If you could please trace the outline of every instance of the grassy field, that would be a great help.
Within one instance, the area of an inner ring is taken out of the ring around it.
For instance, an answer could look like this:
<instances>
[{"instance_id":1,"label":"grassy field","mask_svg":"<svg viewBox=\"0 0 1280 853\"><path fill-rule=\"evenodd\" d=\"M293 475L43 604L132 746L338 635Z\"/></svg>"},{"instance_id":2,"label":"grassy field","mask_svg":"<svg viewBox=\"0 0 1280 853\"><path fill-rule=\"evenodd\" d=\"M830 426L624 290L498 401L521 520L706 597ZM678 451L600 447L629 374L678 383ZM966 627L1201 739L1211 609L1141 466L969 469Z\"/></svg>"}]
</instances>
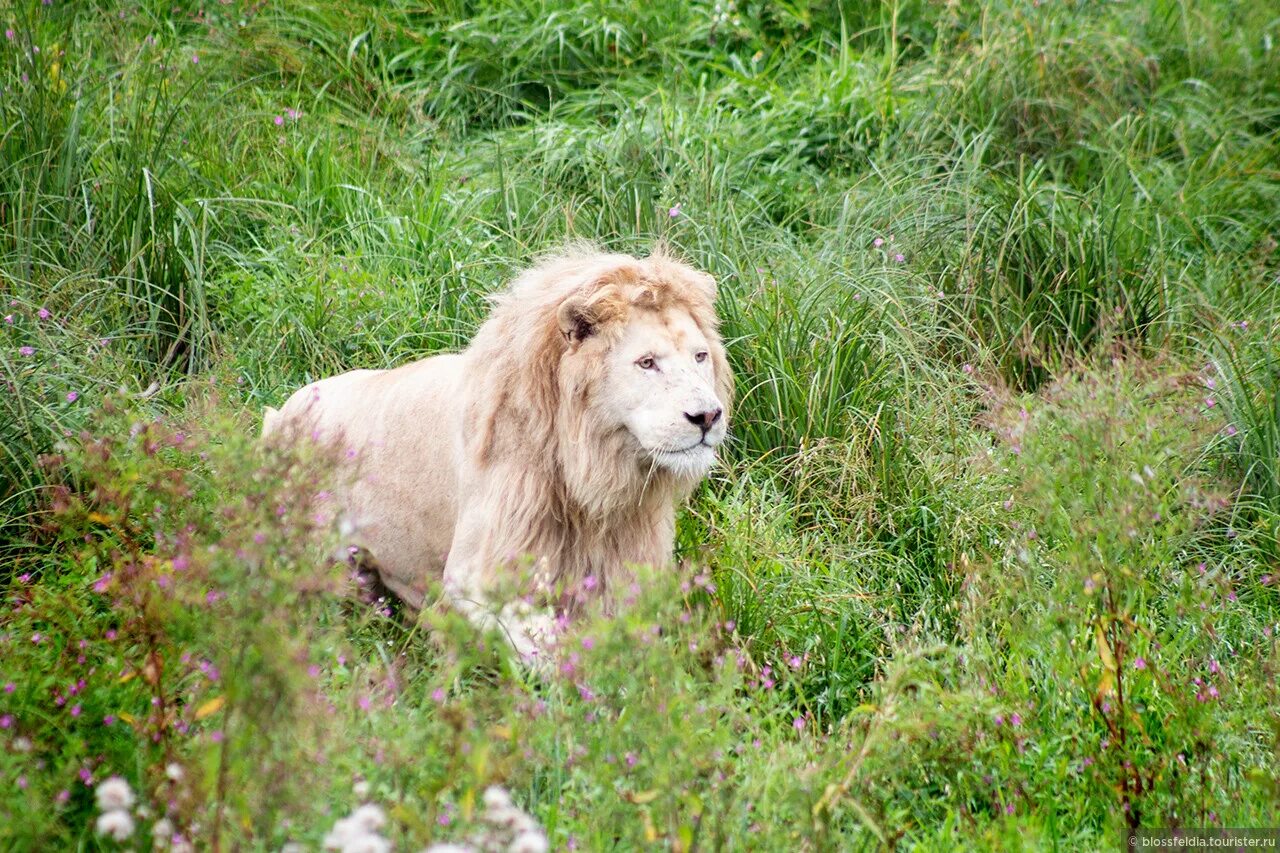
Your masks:
<instances>
[{"instance_id":1,"label":"grassy field","mask_svg":"<svg viewBox=\"0 0 1280 853\"><path fill-rule=\"evenodd\" d=\"M1270 0L767 2L692 0L226 0L11 0L0 9L0 849L317 849L337 820L365 801L386 810L384 837L406 852L481 832L486 787L501 784L561 850L1116 849L1134 827L1280 826L1280 45L1280 6ZM365 603L324 545L323 460L267 457L253 447L261 411L309 380L355 367L383 367L466 344L492 293L539 251L573 237L643 253L660 237L715 276L740 396L726 458L679 517L680 573L650 578L625 616L578 626L558 680L539 684L454 615L430 614L416 625L391 602ZM96 832L95 787L122 776L136 798L124 842Z\"/></svg>"}]
</instances>

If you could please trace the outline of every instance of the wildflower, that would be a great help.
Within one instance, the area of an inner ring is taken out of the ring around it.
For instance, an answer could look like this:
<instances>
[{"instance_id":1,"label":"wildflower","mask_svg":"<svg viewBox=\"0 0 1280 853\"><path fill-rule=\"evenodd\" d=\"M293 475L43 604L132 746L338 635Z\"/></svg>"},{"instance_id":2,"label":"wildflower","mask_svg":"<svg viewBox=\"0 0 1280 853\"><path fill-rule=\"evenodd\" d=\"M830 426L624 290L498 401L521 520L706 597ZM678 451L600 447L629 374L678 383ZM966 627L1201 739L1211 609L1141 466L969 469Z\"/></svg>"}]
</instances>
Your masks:
<instances>
[{"instance_id":1,"label":"wildflower","mask_svg":"<svg viewBox=\"0 0 1280 853\"><path fill-rule=\"evenodd\" d=\"M124 841L132 835L134 830L134 823L129 813L123 810L111 810L100 815L96 823L97 834L109 836L117 841Z\"/></svg>"},{"instance_id":2,"label":"wildflower","mask_svg":"<svg viewBox=\"0 0 1280 853\"><path fill-rule=\"evenodd\" d=\"M1232 437L1236 435L1238 431L1234 425L1229 424L1226 428L1226 433L1228 437Z\"/></svg>"},{"instance_id":3,"label":"wildflower","mask_svg":"<svg viewBox=\"0 0 1280 853\"><path fill-rule=\"evenodd\" d=\"M38 317L43 320L48 319L51 315L47 308L41 307L37 313Z\"/></svg>"},{"instance_id":4,"label":"wildflower","mask_svg":"<svg viewBox=\"0 0 1280 853\"><path fill-rule=\"evenodd\" d=\"M1207 408L1213 408L1216 404L1216 400L1212 397L1205 397L1205 404Z\"/></svg>"},{"instance_id":5,"label":"wildflower","mask_svg":"<svg viewBox=\"0 0 1280 853\"><path fill-rule=\"evenodd\" d=\"M1141 657L1137 657L1134 662L1133 665L1135 669L1141 670L1145 669L1147 665L1145 659Z\"/></svg>"},{"instance_id":6,"label":"wildflower","mask_svg":"<svg viewBox=\"0 0 1280 853\"><path fill-rule=\"evenodd\" d=\"M295 121L300 117L301 113L300 111L292 108L286 108L286 114L290 120Z\"/></svg>"},{"instance_id":7,"label":"wildflower","mask_svg":"<svg viewBox=\"0 0 1280 853\"><path fill-rule=\"evenodd\" d=\"M598 581L595 575L588 575L583 580L583 587L587 590L593 590L598 586Z\"/></svg>"},{"instance_id":8,"label":"wildflower","mask_svg":"<svg viewBox=\"0 0 1280 853\"><path fill-rule=\"evenodd\" d=\"M896 263L901 263L905 262L905 258L904 254L900 253L896 253L893 258Z\"/></svg>"},{"instance_id":9,"label":"wildflower","mask_svg":"<svg viewBox=\"0 0 1280 853\"><path fill-rule=\"evenodd\" d=\"M165 769L166 777L172 781L176 782L181 780L184 775L184 771L181 765L176 762L170 762Z\"/></svg>"},{"instance_id":10,"label":"wildflower","mask_svg":"<svg viewBox=\"0 0 1280 853\"><path fill-rule=\"evenodd\" d=\"M75 717L79 717L82 712L82 708L80 704L76 704L70 709L71 716Z\"/></svg>"},{"instance_id":11,"label":"wildflower","mask_svg":"<svg viewBox=\"0 0 1280 853\"><path fill-rule=\"evenodd\" d=\"M798 655L792 655L786 660L791 669L799 669L803 662L803 659Z\"/></svg>"},{"instance_id":12,"label":"wildflower","mask_svg":"<svg viewBox=\"0 0 1280 853\"><path fill-rule=\"evenodd\" d=\"M116 720L115 715L108 714L103 717L103 726L109 726L113 725Z\"/></svg>"},{"instance_id":13,"label":"wildflower","mask_svg":"<svg viewBox=\"0 0 1280 853\"><path fill-rule=\"evenodd\" d=\"M1012 727L1018 727L1021 725L1022 719L1019 714L1015 712L1010 717L1010 723Z\"/></svg>"},{"instance_id":14,"label":"wildflower","mask_svg":"<svg viewBox=\"0 0 1280 853\"><path fill-rule=\"evenodd\" d=\"M10 694L16 691L16 686L14 682L10 681L4 685L3 690L6 694Z\"/></svg>"},{"instance_id":15,"label":"wildflower","mask_svg":"<svg viewBox=\"0 0 1280 853\"><path fill-rule=\"evenodd\" d=\"M873 248L879 248L883 246L885 241L882 237L876 237L872 242Z\"/></svg>"},{"instance_id":16,"label":"wildflower","mask_svg":"<svg viewBox=\"0 0 1280 853\"><path fill-rule=\"evenodd\" d=\"M668 209L668 214L670 218L678 218L682 213L682 203L678 203Z\"/></svg>"},{"instance_id":17,"label":"wildflower","mask_svg":"<svg viewBox=\"0 0 1280 853\"><path fill-rule=\"evenodd\" d=\"M962 368L963 372L966 374L972 375L974 372L974 366L970 363L965 363Z\"/></svg>"},{"instance_id":18,"label":"wildflower","mask_svg":"<svg viewBox=\"0 0 1280 853\"><path fill-rule=\"evenodd\" d=\"M439 704L444 702L446 694L442 688L437 687L432 691L431 696L432 700Z\"/></svg>"},{"instance_id":19,"label":"wildflower","mask_svg":"<svg viewBox=\"0 0 1280 853\"><path fill-rule=\"evenodd\" d=\"M95 797L98 808L102 811L125 810L131 808L134 802L134 795L127 781L118 776L112 776L100 783L95 792Z\"/></svg>"},{"instance_id":20,"label":"wildflower","mask_svg":"<svg viewBox=\"0 0 1280 853\"><path fill-rule=\"evenodd\" d=\"M64 804L69 801L70 795L70 791L67 789L61 789L54 799L59 805Z\"/></svg>"},{"instance_id":21,"label":"wildflower","mask_svg":"<svg viewBox=\"0 0 1280 853\"><path fill-rule=\"evenodd\" d=\"M15 39L15 31L11 28L7 28L5 32L6 39L11 41Z\"/></svg>"},{"instance_id":22,"label":"wildflower","mask_svg":"<svg viewBox=\"0 0 1280 853\"><path fill-rule=\"evenodd\" d=\"M273 119L274 124L277 126L282 126L284 123L284 118L280 115L276 115Z\"/></svg>"},{"instance_id":23,"label":"wildflower","mask_svg":"<svg viewBox=\"0 0 1280 853\"><path fill-rule=\"evenodd\" d=\"M12 727L14 720L13 714L0 715L0 729L8 729Z\"/></svg>"},{"instance_id":24,"label":"wildflower","mask_svg":"<svg viewBox=\"0 0 1280 853\"><path fill-rule=\"evenodd\" d=\"M38 632L34 632L31 637L31 642L34 644L39 644L44 640L43 636Z\"/></svg>"},{"instance_id":25,"label":"wildflower","mask_svg":"<svg viewBox=\"0 0 1280 853\"><path fill-rule=\"evenodd\" d=\"M191 60L192 64L198 64L200 60L198 54L192 54Z\"/></svg>"},{"instance_id":26,"label":"wildflower","mask_svg":"<svg viewBox=\"0 0 1280 853\"><path fill-rule=\"evenodd\" d=\"M9 325L13 325L14 321L14 318L12 314L4 316L4 322Z\"/></svg>"},{"instance_id":27,"label":"wildflower","mask_svg":"<svg viewBox=\"0 0 1280 853\"><path fill-rule=\"evenodd\" d=\"M796 717L793 721L793 728L798 732L802 731L805 727L806 724L804 719L801 717Z\"/></svg>"},{"instance_id":28,"label":"wildflower","mask_svg":"<svg viewBox=\"0 0 1280 853\"><path fill-rule=\"evenodd\" d=\"M23 346L19 348L19 353L25 356L29 356L33 355L35 351L32 346Z\"/></svg>"},{"instance_id":29,"label":"wildflower","mask_svg":"<svg viewBox=\"0 0 1280 853\"><path fill-rule=\"evenodd\" d=\"M79 393L75 391L71 391L67 393L66 398L67 402L73 403L79 398Z\"/></svg>"},{"instance_id":30,"label":"wildflower","mask_svg":"<svg viewBox=\"0 0 1280 853\"><path fill-rule=\"evenodd\" d=\"M624 754L624 760L628 768L635 767L638 762L638 758L635 753L629 751Z\"/></svg>"}]
</instances>

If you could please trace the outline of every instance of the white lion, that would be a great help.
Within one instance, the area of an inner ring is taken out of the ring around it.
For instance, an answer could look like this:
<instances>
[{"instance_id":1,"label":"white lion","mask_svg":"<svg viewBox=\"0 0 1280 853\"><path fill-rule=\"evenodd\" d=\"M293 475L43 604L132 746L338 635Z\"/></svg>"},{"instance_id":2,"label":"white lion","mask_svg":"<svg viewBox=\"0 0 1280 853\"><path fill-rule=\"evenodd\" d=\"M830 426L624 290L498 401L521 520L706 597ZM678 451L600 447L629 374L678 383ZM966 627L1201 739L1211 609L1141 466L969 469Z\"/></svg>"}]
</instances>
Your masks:
<instances>
[{"instance_id":1,"label":"white lion","mask_svg":"<svg viewBox=\"0 0 1280 853\"><path fill-rule=\"evenodd\" d=\"M421 609L431 580L441 580L449 602L483 626L497 619L520 654L533 657L552 636L551 612L522 603L494 601L496 591L514 580L521 559L540 566L537 588L525 592L561 612L577 610L574 597L563 592L591 588L605 597L627 583L629 565L664 565L672 558L675 506L710 469L726 433L733 379L717 329L715 280L659 250L645 259L580 249L547 258L519 276L496 300L492 312L465 352L438 355L391 370L358 370L310 384L293 394L280 411L266 409L263 435L307 436L338 444L359 461L359 476L341 497L353 542L368 554L384 585L415 609Z\"/></svg>"}]
</instances>

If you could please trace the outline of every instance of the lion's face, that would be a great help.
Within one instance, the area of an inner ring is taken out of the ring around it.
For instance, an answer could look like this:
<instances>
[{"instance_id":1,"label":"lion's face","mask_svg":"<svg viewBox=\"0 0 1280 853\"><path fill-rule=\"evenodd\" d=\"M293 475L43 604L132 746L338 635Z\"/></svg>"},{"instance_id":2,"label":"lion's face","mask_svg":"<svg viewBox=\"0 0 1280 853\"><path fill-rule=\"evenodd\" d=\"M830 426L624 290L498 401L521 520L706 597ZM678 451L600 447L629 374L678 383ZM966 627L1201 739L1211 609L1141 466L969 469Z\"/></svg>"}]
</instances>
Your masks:
<instances>
[{"instance_id":1,"label":"lion's face","mask_svg":"<svg viewBox=\"0 0 1280 853\"><path fill-rule=\"evenodd\" d=\"M674 307L662 312L644 309L633 310L626 325L605 356L604 373L597 400L605 419L625 429L633 439L642 465L658 465L682 477L701 478L715 462L716 449L726 436L725 404L716 394L715 360L711 352L712 345L687 311Z\"/></svg>"}]
</instances>

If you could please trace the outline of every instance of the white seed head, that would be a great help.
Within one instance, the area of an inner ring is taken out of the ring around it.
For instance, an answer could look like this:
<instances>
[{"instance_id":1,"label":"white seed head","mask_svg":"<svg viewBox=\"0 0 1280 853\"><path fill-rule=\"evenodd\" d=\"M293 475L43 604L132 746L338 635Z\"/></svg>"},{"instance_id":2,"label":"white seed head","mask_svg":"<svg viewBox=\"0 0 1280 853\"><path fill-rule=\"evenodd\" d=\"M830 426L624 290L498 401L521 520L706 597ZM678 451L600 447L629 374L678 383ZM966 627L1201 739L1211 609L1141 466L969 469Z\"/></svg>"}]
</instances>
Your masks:
<instances>
[{"instance_id":1,"label":"white seed head","mask_svg":"<svg viewBox=\"0 0 1280 853\"><path fill-rule=\"evenodd\" d=\"M523 832L515 837L508 849L509 853L546 853L549 849L548 841L541 831L536 830L531 832Z\"/></svg>"},{"instance_id":2,"label":"white seed head","mask_svg":"<svg viewBox=\"0 0 1280 853\"><path fill-rule=\"evenodd\" d=\"M153 838L157 843L157 846L162 839L168 839L173 833L174 829L170 820L166 818L162 818L153 824L151 831Z\"/></svg>"},{"instance_id":3,"label":"white seed head","mask_svg":"<svg viewBox=\"0 0 1280 853\"><path fill-rule=\"evenodd\" d=\"M379 806L372 804L367 804L361 806L354 811L350 818L357 826L369 833L373 833L382 829L386 823L386 818L384 812Z\"/></svg>"},{"instance_id":4,"label":"white seed head","mask_svg":"<svg viewBox=\"0 0 1280 853\"><path fill-rule=\"evenodd\" d=\"M376 834L362 834L348 841L342 848L342 853L391 853L392 847L390 841Z\"/></svg>"},{"instance_id":5,"label":"white seed head","mask_svg":"<svg viewBox=\"0 0 1280 853\"><path fill-rule=\"evenodd\" d=\"M128 812L121 809L112 809L105 812L98 817L95 828L98 834L108 836L117 841L123 841L129 838L133 833L135 828L133 819Z\"/></svg>"},{"instance_id":6,"label":"white seed head","mask_svg":"<svg viewBox=\"0 0 1280 853\"><path fill-rule=\"evenodd\" d=\"M508 809L511 807L512 803L509 793L500 786L494 785L487 788L483 795L483 799L486 809L494 811Z\"/></svg>"},{"instance_id":7,"label":"white seed head","mask_svg":"<svg viewBox=\"0 0 1280 853\"><path fill-rule=\"evenodd\" d=\"M165 771L166 777L172 781L176 782L181 780L184 776L185 772L182 766L176 762L172 762L166 765Z\"/></svg>"},{"instance_id":8,"label":"white seed head","mask_svg":"<svg viewBox=\"0 0 1280 853\"><path fill-rule=\"evenodd\" d=\"M365 799L368 797L372 787L368 781L363 779L353 784L353 792L358 799Z\"/></svg>"},{"instance_id":9,"label":"white seed head","mask_svg":"<svg viewBox=\"0 0 1280 853\"><path fill-rule=\"evenodd\" d=\"M134 804L134 795L128 783L122 778L118 776L111 776L96 787L96 801L99 809L104 812L109 812L115 810L126 810Z\"/></svg>"}]
</instances>

